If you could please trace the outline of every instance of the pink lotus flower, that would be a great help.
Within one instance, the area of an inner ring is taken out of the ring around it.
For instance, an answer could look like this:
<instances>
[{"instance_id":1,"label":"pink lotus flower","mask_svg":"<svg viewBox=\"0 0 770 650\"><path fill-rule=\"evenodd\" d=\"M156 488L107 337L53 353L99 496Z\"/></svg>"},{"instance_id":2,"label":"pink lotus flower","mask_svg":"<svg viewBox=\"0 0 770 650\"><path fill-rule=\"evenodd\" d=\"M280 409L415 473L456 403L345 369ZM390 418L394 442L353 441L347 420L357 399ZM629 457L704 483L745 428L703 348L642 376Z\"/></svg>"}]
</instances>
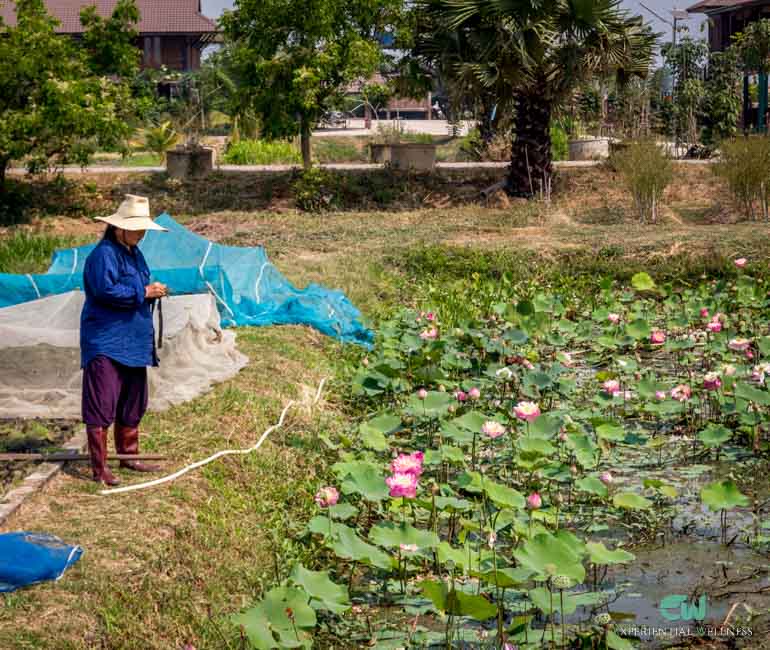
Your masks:
<instances>
[{"instance_id":1,"label":"pink lotus flower","mask_svg":"<svg viewBox=\"0 0 770 650\"><path fill-rule=\"evenodd\" d=\"M745 267L747 263L747 259L745 258L739 258L734 260L734 263L737 268L743 268Z\"/></svg>"},{"instance_id":2,"label":"pink lotus flower","mask_svg":"<svg viewBox=\"0 0 770 650\"><path fill-rule=\"evenodd\" d=\"M435 315L433 312L429 312L425 314L425 317L427 321L431 322L435 321L436 316Z\"/></svg>"},{"instance_id":3,"label":"pink lotus flower","mask_svg":"<svg viewBox=\"0 0 770 650\"><path fill-rule=\"evenodd\" d=\"M568 439L567 433L563 431L559 434L558 438L561 443L566 443Z\"/></svg>"},{"instance_id":4,"label":"pink lotus flower","mask_svg":"<svg viewBox=\"0 0 770 650\"><path fill-rule=\"evenodd\" d=\"M527 507L532 510L540 509L542 505L542 500L540 495L536 492L529 494L526 500Z\"/></svg>"},{"instance_id":5,"label":"pink lotus flower","mask_svg":"<svg viewBox=\"0 0 770 650\"><path fill-rule=\"evenodd\" d=\"M320 489L316 494L314 498L316 504L322 508L327 508L336 505L339 499L339 491L334 487L329 486Z\"/></svg>"},{"instance_id":6,"label":"pink lotus flower","mask_svg":"<svg viewBox=\"0 0 770 650\"><path fill-rule=\"evenodd\" d=\"M574 476L578 474L578 470L577 466L573 464L573 465L570 466L570 473Z\"/></svg>"},{"instance_id":7,"label":"pink lotus flower","mask_svg":"<svg viewBox=\"0 0 770 650\"><path fill-rule=\"evenodd\" d=\"M703 318L707 318L709 317L709 313L708 309L704 307L700 309L700 316Z\"/></svg>"},{"instance_id":8,"label":"pink lotus flower","mask_svg":"<svg viewBox=\"0 0 770 650\"><path fill-rule=\"evenodd\" d=\"M764 384L766 372L766 368L764 365L754 366L750 375L750 380L754 383L761 385Z\"/></svg>"},{"instance_id":9,"label":"pink lotus flower","mask_svg":"<svg viewBox=\"0 0 770 650\"><path fill-rule=\"evenodd\" d=\"M718 374L714 372L711 372L704 375L703 381L703 385L706 390L714 391L719 389L722 384L721 380Z\"/></svg>"},{"instance_id":10,"label":"pink lotus flower","mask_svg":"<svg viewBox=\"0 0 770 650\"><path fill-rule=\"evenodd\" d=\"M746 351L749 347L751 343L750 339L740 338L741 337L732 339L728 343L728 348L732 350L737 352L741 352Z\"/></svg>"},{"instance_id":11,"label":"pink lotus flower","mask_svg":"<svg viewBox=\"0 0 770 650\"><path fill-rule=\"evenodd\" d=\"M721 331L722 330L722 326L721 322L717 321L710 321L706 326L706 327L709 331L713 333L717 333Z\"/></svg>"},{"instance_id":12,"label":"pink lotus flower","mask_svg":"<svg viewBox=\"0 0 770 650\"><path fill-rule=\"evenodd\" d=\"M735 375L737 371L737 369L734 365L730 364L726 364L722 366L722 374L726 376L731 377Z\"/></svg>"},{"instance_id":13,"label":"pink lotus flower","mask_svg":"<svg viewBox=\"0 0 770 650\"><path fill-rule=\"evenodd\" d=\"M514 408L514 413L517 418L530 422L534 421L541 413L539 406L535 403L530 401L520 401Z\"/></svg>"},{"instance_id":14,"label":"pink lotus flower","mask_svg":"<svg viewBox=\"0 0 770 650\"><path fill-rule=\"evenodd\" d=\"M468 398L467 394L463 391L458 389L454 394L455 398L460 402L465 402Z\"/></svg>"},{"instance_id":15,"label":"pink lotus flower","mask_svg":"<svg viewBox=\"0 0 770 650\"><path fill-rule=\"evenodd\" d=\"M479 389L476 387L472 387L468 392L468 397L472 400L476 400L480 399L481 394Z\"/></svg>"},{"instance_id":16,"label":"pink lotus flower","mask_svg":"<svg viewBox=\"0 0 770 650\"><path fill-rule=\"evenodd\" d=\"M493 439L497 438L501 436L505 433L505 427L501 423L494 421L486 421L481 428L482 432L488 436Z\"/></svg>"},{"instance_id":17,"label":"pink lotus flower","mask_svg":"<svg viewBox=\"0 0 770 650\"><path fill-rule=\"evenodd\" d=\"M650 336L650 340L652 344L659 345L664 343L666 339L666 333L660 330L653 330Z\"/></svg>"},{"instance_id":18,"label":"pink lotus flower","mask_svg":"<svg viewBox=\"0 0 770 650\"><path fill-rule=\"evenodd\" d=\"M655 398L660 401L666 399L666 393L667 392L659 390L655 392Z\"/></svg>"},{"instance_id":19,"label":"pink lotus flower","mask_svg":"<svg viewBox=\"0 0 770 650\"><path fill-rule=\"evenodd\" d=\"M616 325L620 322L621 318L619 314L615 313L609 313L607 317L608 321L614 325Z\"/></svg>"},{"instance_id":20,"label":"pink lotus flower","mask_svg":"<svg viewBox=\"0 0 770 650\"><path fill-rule=\"evenodd\" d=\"M391 462L390 471L394 474L410 474L419 477L423 470L423 464L424 456L423 452L418 451L411 454L402 454L398 456Z\"/></svg>"},{"instance_id":21,"label":"pink lotus flower","mask_svg":"<svg viewBox=\"0 0 770 650\"><path fill-rule=\"evenodd\" d=\"M420 548L415 544L405 544L401 543L399 547L402 552L409 553L415 553Z\"/></svg>"},{"instance_id":22,"label":"pink lotus flower","mask_svg":"<svg viewBox=\"0 0 770 650\"><path fill-rule=\"evenodd\" d=\"M524 360L523 358L522 364L527 370L531 370L534 369L534 364L533 366L532 362L525 358Z\"/></svg>"},{"instance_id":23,"label":"pink lotus flower","mask_svg":"<svg viewBox=\"0 0 770 650\"><path fill-rule=\"evenodd\" d=\"M602 385L603 390L610 396L614 396L620 393L620 382L617 380L606 380Z\"/></svg>"},{"instance_id":24,"label":"pink lotus flower","mask_svg":"<svg viewBox=\"0 0 770 650\"><path fill-rule=\"evenodd\" d=\"M490 550L493 549L497 540L497 536L495 532L491 531L488 536L487 545Z\"/></svg>"},{"instance_id":25,"label":"pink lotus flower","mask_svg":"<svg viewBox=\"0 0 770 650\"><path fill-rule=\"evenodd\" d=\"M724 322L725 320L725 315L720 312L716 312L711 319L711 322Z\"/></svg>"},{"instance_id":26,"label":"pink lotus flower","mask_svg":"<svg viewBox=\"0 0 770 650\"><path fill-rule=\"evenodd\" d=\"M692 394L692 389L687 385L681 384L674 387L671 391L671 397L675 400L682 402L689 400Z\"/></svg>"},{"instance_id":27,"label":"pink lotus flower","mask_svg":"<svg viewBox=\"0 0 770 650\"><path fill-rule=\"evenodd\" d=\"M390 489L389 495L394 498L400 497L411 498L415 498L418 478L412 474L404 473L395 473L394 475L386 478L386 483Z\"/></svg>"},{"instance_id":28,"label":"pink lotus flower","mask_svg":"<svg viewBox=\"0 0 770 650\"><path fill-rule=\"evenodd\" d=\"M750 349L746 349L744 353L747 360L751 360L754 358L754 354L752 350Z\"/></svg>"},{"instance_id":29,"label":"pink lotus flower","mask_svg":"<svg viewBox=\"0 0 770 650\"><path fill-rule=\"evenodd\" d=\"M424 400L426 399L428 395L427 391L423 388L422 388L418 390L417 395L420 400Z\"/></svg>"},{"instance_id":30,"label":"pink lotus flower","mask_svg":"<svg viewBox=\"0 0 770 650\"><path fill-rule=\"evenodd\" d=\"M434 327L429 329L425 330L420 333L420 338L424 340L435 340L438 336L438 329Z\"/></svg>"},{"instance_id":31,"label":"pink lotus flower","mask_svg":"<svg viewBox=\"0 0 770 650\"><path fill-rule=\"evenodd\" d=\"M614 479L611 473L607 471L604 472L599 475L599 479L604 485L608 486L613 483Z\"/></svg>"}]
</instances>

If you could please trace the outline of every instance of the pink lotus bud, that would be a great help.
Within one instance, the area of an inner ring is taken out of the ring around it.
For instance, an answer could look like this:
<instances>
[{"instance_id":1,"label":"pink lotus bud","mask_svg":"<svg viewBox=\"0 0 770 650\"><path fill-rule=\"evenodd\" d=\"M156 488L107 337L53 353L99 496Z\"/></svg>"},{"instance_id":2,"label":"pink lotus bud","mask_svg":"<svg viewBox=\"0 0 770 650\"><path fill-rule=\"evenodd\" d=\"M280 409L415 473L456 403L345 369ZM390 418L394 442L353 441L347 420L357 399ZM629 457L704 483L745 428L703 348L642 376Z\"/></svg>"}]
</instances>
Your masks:
<instances>
[{"instance_id":1,"label":"pink lotus bud","mask_svg":"<svg viewBox=\"0 0 770 650\"><path fill-rule=\"evenodd\" d=\"M326 508L336 505L339 499L339 493L336 488L329 486L320 489L315 495L314 500L319 507Z\"/></svg>"},{"instance_id":2,"label":"pink lotus bud","mask_svg":"<svg viewBox=\"0 0 770 650\"><path fill-rule=\"evenodd\" d=\"M711 321L713 322L709 322L706 326L709 331L713 333L717 333L721 331L722 330L722 326L721 322L717 321Z\"/></svg>"},{"instance_id":3,"label":"pink lotus bud","mask_svg":"<svg viewBox=\"0 0 770 650\"><path fill-rule=\"evenodd\" d=\"M565 443L566 442L568 438L566 433L565 432L561 432L558 438L561 443Z\"/></svg>"},{"instance_id":4,"label":"pink lotus bud","mask_svg":"<svg viewBox=\"0 0 770 650\"><path fill-rule=\"evenodd\" d=\"M617 380L606 380L602 385L603 390L609 395L612 396L617 395L620 391L620 382Z\"/></svg>"},{"instance_id":5,"label":"pink lotus bud","mask_svg":"<svg viewBox=\"0 0 770 650\"><path fill-rule=\"evenodd\" d=\"M674 387L671 391L671 396L675 401L683 402L689 400L691 396L692 392L691 388L687 385L681 384Z\"/></svg>"},{"instance_id":6,"label":"pink lotus bud","mask_svg":"<svg viewBox=\"0 0 770 650\"><path fill-rule=\"evenodd\" d=\"M482 433L483 433L493 439L497 438L501 436L505 433L505 427L501 423L494 421L486 421L482 426Z\"/></svg>"},{"instance_id":7,"label":"pink lotus bud","mask_svg":"<svg viewBox=\"0 0 770 650\"><path fill-rule=\"evenodd\" d=\"M703 385L706 390L714 391L719 389L722 384L721 380L718 374L713 372L711 372L704 375L703 381Z\"/></svg>"},{"instance_id":8,"label":"pink lotus bud","mask_svg":"<svg viewBox=\"0 0 770 650\"><path fill-rule=\"evenodd\" d=\"M612 474L608 471L604 471L606 472L601 473L599 477L599 479L604 485L608 486L613 483L613 479L614 481Z\"/></svg>"},{"instance_id":9,"label":"pink lotus bud","mask_svg":"<svg viewBox=\"0 0 770 650\"><path fill-rule=\"evenodd\" d=\"M708 309L704 307L700 309L700 316L703 318L707 318L709 317L709 313Z\"/></svg>"},{"instance_id":10,"label":"pink lotus bud","mask_svg":"<svg viewBox=\"0 0 770 650\"><path fill-rule=\"evenodd\" d=\"M425 316L426 320L430 322L433 322L435 319L436 318L434 313L432 312L428 312Z\"/></svg>"},{"instance_id":11,"label":"pink lotus bud","mask_svg":"<svg viewBox=\"0 0 770 650\"><path fill-rule=\"evenodd\" d=\"M752 350L750 349L746 349L744 355L745 353L745 357L749 360L751 360L754 358L754 354Z\"/></svg>"},{"instance_id":12,"label":"pink lotus bud","mask_svg":"<svg viewBox=\"0 0 770 650\"><path fill-rule=\"evenodd\" d=\"M664 343L666 339L666 335L663 331L659 330L654 330L650 336L650 340L652 344L659 345Z\"/></svg>"},{"instance_id":13,"label":"pink lotus bud","mask_svg":"<svg viewBox=\"0 0 770 650\"><path fill-rule=\"evenodd\" d=\"M570 473L574 476L578 474L578 470L577 466L573 464L573 465L570 466Z\"/></svg>"},{"instance_id":14,"label":"pink lotus bud","mask_svg":"<svg viewBox=\"0 0 770 650\"><path fill-rule=\"evenodd\" d=\"M607 317L608 321L613 324L616 325L620 322L621 318L619 314L615 313L609 313Z\"/></svg>"},{"instance_id":15,"label":"pink lotus bud","mask_svg":"<svg viewBox=\"0 0 770 650\"><path fill-rule=\"evenodd\" d=\"M526 502L529 509L535 510L541 508L542 504L542 500L540 496L536 491L528 496Z\"/></svg>"},{"instance_id":16,"label":"pink lotus bud","mask_svg":"<svg viewBox=\"0 0 770 650\"><path fill-rule=\"evenodd\" d=\"M456 399L460 402L465 402L468 398L467 394L463 391L458 389L454 394Z\"/></svg>"},{"instance_id":17,"label":"pink lotus bud","mask_svg":"<svg viewBox=\"0 0 770 650\"><path fill-rule=\"evenodd\" d=\"M425 400L428 395L427 391L423 388L422 388L418 390L417 395L420 400Z\"/></svg>"},{"instance_id":18,"label":"pink lotus bud","mask_svg":"<svg viewBox=\"0 0 770 650\"><path fill-rule=\"evenodd\" d=\"M521 401L514 408L514 413L517 418L530 422L534 421L541 413L539 406L535 403L530 401Z\"/></svg>"},{"instance_id":19,"label":"pink lotus bud","mask_svg":"<svg viewBox=\"0 0 770 650\"><path fill-rule=\"evenodd\" d=\"M659 390L655 392L655 396L657 400L662 400L666 399L666 393L667 392Z\"/></svg>"},{"instance_id":20,"label":"pink lotus bud","mask_svg":"<svg viewBox=\"0 0 770 650\"><path fill-rule=\"evenodd\" d=\"M481 394L479 389L477 387L473 387L468 391L468 395L470 399L475 401L476 400L480 399Z\"/></svg>"},{"instance_id":21,"label":"pink lotus bud","mask_svg":"<svg viewBox=\"0 0 770 650\"><path fill-rule=\"evenodd\" d=\"M735 260L734 259L734 263L737 268L743 268L745 267L747 263L747 259L745 258L739 258Z\"/></svg>"}]
</instances>

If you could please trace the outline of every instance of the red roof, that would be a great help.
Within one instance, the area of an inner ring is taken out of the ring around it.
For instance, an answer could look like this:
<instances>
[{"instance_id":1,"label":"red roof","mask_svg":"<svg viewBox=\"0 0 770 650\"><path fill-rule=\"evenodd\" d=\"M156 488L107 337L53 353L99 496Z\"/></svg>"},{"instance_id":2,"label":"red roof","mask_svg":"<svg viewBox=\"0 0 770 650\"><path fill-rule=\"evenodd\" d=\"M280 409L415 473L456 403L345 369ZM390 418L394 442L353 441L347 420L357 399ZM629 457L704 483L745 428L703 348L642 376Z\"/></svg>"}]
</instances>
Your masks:
<instances>
[{"instance_id":1,"label":"red roof","mask_svg":"<svg viewBox=\"0 0 770 650\"><path fill-rule=\"evenodd\" d=\"M757 4L760 0L701 0L701 1L687 8L687 13L709 13L721 10L753 4Z\"/></svg>"},{"instance_id":2,"label":"red roof","mask_svg":"<svg viewBox=\"0 0 770 650\"><path fill-rule=\"evenodd\" d=\"M136 3L141 15L137 28L140 33L178 33L193 34L217 32L218 28L215 22L200 13L199 0L137 0ZM106 18L110 16L116 5L118 0L45 0L45 4L50 14L60 22L55 31L60 33L75 34L83 31L80 21L80 11L87 6L95 6L99 15ZM0 17L6 24L15 25L15 3L11 0L0 0Z\"/></svg>"}]
</instances>

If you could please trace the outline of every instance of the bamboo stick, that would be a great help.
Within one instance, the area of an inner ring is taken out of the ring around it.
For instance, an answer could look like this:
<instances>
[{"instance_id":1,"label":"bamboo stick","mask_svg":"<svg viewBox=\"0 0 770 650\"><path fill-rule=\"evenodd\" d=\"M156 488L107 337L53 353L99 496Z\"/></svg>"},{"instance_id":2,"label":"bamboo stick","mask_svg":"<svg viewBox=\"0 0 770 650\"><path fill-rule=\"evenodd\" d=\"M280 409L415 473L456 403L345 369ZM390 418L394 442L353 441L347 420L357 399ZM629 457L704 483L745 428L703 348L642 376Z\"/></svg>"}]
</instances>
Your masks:
<instances>
[{"instance_id":1,"label":"bamboo stick","mask_svg":"<svg viewBox=\"0 0 770 650\"><path fill-rule=\"evenodd\" d=\"M56 453L45 454L37 453L0 453L0 462L5 461L37 461L54 462L77 461L86 461L90 460L90 456L86 454L67 452L60 452ZM155 454L112 454L107 456L107 460L166 460L167 456Z\"/></svg>"}]
</instances>

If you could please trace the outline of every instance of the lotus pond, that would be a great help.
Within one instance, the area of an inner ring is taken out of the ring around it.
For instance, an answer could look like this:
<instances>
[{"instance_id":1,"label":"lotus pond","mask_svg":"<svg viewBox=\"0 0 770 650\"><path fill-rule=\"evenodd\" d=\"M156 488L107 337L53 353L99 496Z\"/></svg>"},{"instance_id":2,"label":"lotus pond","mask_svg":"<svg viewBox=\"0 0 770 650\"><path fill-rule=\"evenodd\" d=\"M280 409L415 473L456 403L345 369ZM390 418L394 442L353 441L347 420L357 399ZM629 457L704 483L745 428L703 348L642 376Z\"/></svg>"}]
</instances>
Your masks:
<instances>
[{"instance_id":1,"label":"lotus pond","mask_svg":"<svg viewBox=\"0 0 770 650\"><path fill-rule=\"evenodd\" d=\"M338 391L356 420L348 435L322 439L333 461L327 483L318 486L317 515L306 524L303 542L317 548L313 567L298 566L258 604L231 619L256 648L311 647L315 639L328 637L344 647L624 648L706 643L759 647L757 624L770 605L770 542L768 428L770 421L770 304L767 277L740 258L725 275L697 282L657 284L648 273L638 273L626 284L608 278L583 298L542 291L534 284L489 293L472 318L458 318L455 304L435 298L422 309L405 309L380 323L375 348L358 357L355 372Z\"/></svg>"}]
</instances>

